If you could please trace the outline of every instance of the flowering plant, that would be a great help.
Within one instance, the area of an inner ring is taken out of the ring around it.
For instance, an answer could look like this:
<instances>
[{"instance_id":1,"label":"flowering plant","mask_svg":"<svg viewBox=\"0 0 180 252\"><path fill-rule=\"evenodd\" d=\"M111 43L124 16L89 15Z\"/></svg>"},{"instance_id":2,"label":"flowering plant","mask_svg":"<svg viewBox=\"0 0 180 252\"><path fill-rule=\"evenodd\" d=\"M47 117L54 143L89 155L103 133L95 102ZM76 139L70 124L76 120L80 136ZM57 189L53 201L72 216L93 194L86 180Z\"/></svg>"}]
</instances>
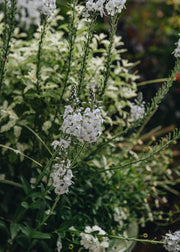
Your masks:
<instances>
[{"instance_id":1,"label":"flowering plant","mask_svg":"<svg viewBox=\"0 0 180 252\"><path fill-rule=\"evenodd\" d=\"M180 137L180 132L176 130L158 141L151 139L149 146L144 143L143 129L157 109L157 107L173 83L174 78L180 66L178 59L170 77L146 107L141 94L137 94L137 88L136 81L139 77L130 69L135 65L120 57L123 52L121 38L116 36L116 27L118 16L125 7L125 0L88 0L84 6L78 5L78 1L73 0L70 7L69 18L69 25L60 23L64 19L56 11L55 1L40 1L34 13L27 11L32 18L19 13L25 8L29 9L33 1L23 2L13 0L9 1L4 0L4 12L1 16L0 31L1 36L0 81L1 92L0 97L0 138L2 151L1 160L1 194L8 191L8 196L2 202L0 209L1 220L0 225L2 236L0 243L1 247L14 251L29 251L33 250L48 251L58 250L67 251L71 249L78 251L86 250L99 252L115 248L112 238L122 239L131 222L135 224L136 234L138 224L145 225L146 221L163 220L169 218L168 214L158 211L159 204L166 203L164 189L172 179L168 165L171 161L171 153L168 146ZM19 14L28 27L32 19L33 25L41 18L41 23L33 38L26 39L27 34L21 32L15 25L15 19L19 20ZM110 29L109 39L103 34L98 35L94 33L96 20L99 13L103 15L109 15ZM15 190L7 190L7 186L14 186ZM38 17L35 22L33 18L38 13ZM137 96L135 102L131 100Z\"/></svg>"}]
</instances>

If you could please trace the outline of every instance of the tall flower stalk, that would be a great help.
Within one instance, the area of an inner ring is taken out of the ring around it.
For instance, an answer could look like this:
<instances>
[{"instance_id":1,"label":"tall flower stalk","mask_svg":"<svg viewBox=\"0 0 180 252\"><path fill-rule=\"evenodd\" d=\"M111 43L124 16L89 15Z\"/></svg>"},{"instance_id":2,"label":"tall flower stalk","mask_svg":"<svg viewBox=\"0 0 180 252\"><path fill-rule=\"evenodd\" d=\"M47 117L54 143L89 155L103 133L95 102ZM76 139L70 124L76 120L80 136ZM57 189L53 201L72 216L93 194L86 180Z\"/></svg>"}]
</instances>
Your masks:
<instances>
[{"instance_id":1,"label":"tall flower stalk","mask_svg":"<svg viewBox=\"0 0 180 252\"><path fill-rule=\"evenodd\" d=\"M72 16L69 25L69 34L68 38L69 50L68 54L67 63L66 72L64 80L62 92L60 98L60 103L58 104L61 104L63 97L67 87L69 75L71 70L72 61L73 51L76 35L75 18L76 10L77 0L72 0ZM57 115L57 110L56 113Z\"/></svg>"},{"instance_id":2,"label":"tall flower stalk","mask_svg":"<svg viewBox=\"0 0 180 252\"><path fill-rule=\"evenodd\" d=\"M111 55L112 57L112 50L114 38L116 32L117 26L117 22L118 20L116 15L112 17L110 17L110 30L111 28L110 33L109 44L107 52L105 67L104 80L102 88L101 94L100 96L102 97L104 95L108 82L110 75L111 66L112 60Z\"/></svg>"},{"instance_id":3,"label":"tall flower stalk","mask_svg":"<svg viewBox=\"0 0 180 252\"><path fill-rule=\"evenodd\" d=\"M94 26L95 28L96 19L97 15L95 14L94 13L90 21L88 27L87 39L85 43L84 42L83 54L83 58L81 64L80 72L79 75L79 79L77 91L77 95L79 96L81 91L82 86L83 88L83 83L85 76L87 65L88 56L90 51L90 44L93 36Z\"/></svg>"},{"instance_id":4,"label":"tall flower stalk","mask_svg":"<svg viewBox=\"0 0 180 252\"><path fill-rule=\"evenodd\" d=\"M39 95L40 92L40 85L41 77L40 73L41 67L41 62L42 50L42 46L46 31L47 21L47 17L43 15L43 21L41 33L40 39L38 47L37 57L37 61L36 76L37 81L36 82L36 88Z\"/></svg>"},{"instance_id":5,"label":"tall flower stalk","mask_svg":"<svg viewBox=\"0 0 180 252\"><path fill-rule=\"evenodd\" d=\"M4 27L2 37L2 41L3 43L2 48L0 54L0 90L1 90L4 77L5 69L6 62L7 62L10 49L10 43L13 33L15 25L15 20L16 4L16 0L10 0L12 1L5 0L4 5Z\"/></svg>"}]
</instances>

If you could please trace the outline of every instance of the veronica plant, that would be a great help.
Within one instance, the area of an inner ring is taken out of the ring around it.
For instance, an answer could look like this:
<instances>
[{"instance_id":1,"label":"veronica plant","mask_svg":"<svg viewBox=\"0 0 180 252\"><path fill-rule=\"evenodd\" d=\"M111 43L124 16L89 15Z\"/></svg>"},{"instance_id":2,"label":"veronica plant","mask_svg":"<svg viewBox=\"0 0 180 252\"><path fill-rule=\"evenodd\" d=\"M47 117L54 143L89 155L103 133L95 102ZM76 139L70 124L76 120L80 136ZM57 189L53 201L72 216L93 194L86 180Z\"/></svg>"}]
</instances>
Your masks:
<instances>
[{"instance_id":1,"label":"veronica plant","mask_svg":"<svg viewBox=\"0 0 180 252\"><path fill-rule=\"evenodd\" d=\"M116 26L119 16L125 5L125 1L109 0L87 1L85 5L78 5L78 1L73 0L70 5L69 18L69 24L62 24L63 17L59 15L54 1L42 1L36 8L36 12L41 18L41 22L32 39L26 39L27 34L21 33L18 27L14 28L14 19L16 8L18 12L23 10L24 6L18 7L23 3L12 1L4 1L4 12L0 25L1 45L2 51L1 56L0 133L1 161L0 194L7 193L7 197L3 199L0 208L0 246L11 251L30 251L34 249L42 251L67 251L71 250L78 251L87 250L95 252L115 249L112 239L129 240L137 238L124 238L131 223L135 223L136 236L138 232L138 224L145 225L147 221L171 221L171 215L158 209L160 204L166 204L165 190L171 190L171 182L175 183L170 173L169 165L172 159L168 146L180 137L178 129L166 135L162 139L150 138L142 134L144 128L157 109L161 101L172 85L177 72L180 71L179 59L176 63L171 75L149 104L145 104L141 95L137 93L136 81L138 77L133 70L134 64L130 63L122 57L124 50L121 37L116 36ZM109 38L104 34L96 35L95 30L96 19L99 14L109 16L110 33ZM11 13L10 22L7 16L7 12ZM172 247L167 244L167 239L165 248ZM31 4L29 0L26 9ZM137 96L136 101L131 100ZM8 56L8 61L3 59Z\"/></svg>"}]
</instances>

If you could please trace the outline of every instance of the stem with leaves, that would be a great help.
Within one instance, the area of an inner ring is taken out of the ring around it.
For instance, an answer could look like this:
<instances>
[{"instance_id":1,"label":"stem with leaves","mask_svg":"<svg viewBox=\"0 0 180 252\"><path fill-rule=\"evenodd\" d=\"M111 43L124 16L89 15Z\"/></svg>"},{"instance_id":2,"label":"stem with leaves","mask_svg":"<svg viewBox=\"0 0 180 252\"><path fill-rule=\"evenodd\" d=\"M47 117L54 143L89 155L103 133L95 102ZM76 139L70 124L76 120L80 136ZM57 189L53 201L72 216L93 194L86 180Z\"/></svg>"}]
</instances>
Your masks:
<instances>
[{"instance_id":1,"label":"stem with leaves","mask_svg":"<svg viewBox=\"0 0 180 252\"><path fill-rule=\"evenodd\" d=\"M43 226L48 219L51 215L51 214L54 210L56 206L60 199L60 195L59 194L56 198L54 203L50 210L50 214L46 215L42 221L41 224L40 222L36 228L37 231L41 226Z\"/></svg>"},{"instance_id":2,"label":"stem with leaves","mask_svg":"<svg viewBox=\"0 0 180 252\"><path fill-rule=\"evenodd\" d=\"M88 56L90 51L90 44L93 36L94 26L95 28L96 16L97 18L96 14L94 14L91 19L91 20L88 25L87 36L86 42L84 43L83 52L84 53L83 56L80 70L79 77L79 81L77 91L78 98L79 97L85 76L87 65Z\"/></svg>"},{"instance_id":3,"label":"stem with leaves","mask_svg":"<svg viewBox=\"0 0 180 252\"><path fill-rule=\"evenodd\" d=\"M37 61L36 76L37 81L36 83L36 87L38 94L40 93L40 89L39 87L41 78L40 74L41 64L42 46L44 37L46 32L47 18L46 16L41 17L43 18L43 24L41 32L41 35L38 48L37 57Z\"/></svg>"},{"instance_id":4,"label":"stem with leaves","mask_svg":"<svg viewBox=\"0 0 180 252\"><path fill-rule=\"evenodd\" d=\"M10 49L10 43L13 33L15 25L15 20L16 4L16 0L11 0L11 6L8 6L7 0L5 0L4 9L4 27L2 37L3 45L0 54L0 91L1 89L4 77L5 70L5 66L7 61Z\"/></svg>"},{"instance_id":5,"label":"stem with leaves","mask_svg":"<svg viewBox=\"0 0 180 252\"><path fill-rule=\"evenodd\" d=\"M110 235L107 237L121 240L133 241L140 242L144 242L154 244L162 244L163 245L164 244L163 241L159 241L144 239L140 239L128 237L116 236L114 235Z\"/></svg>"},{"instance_id":6,"label":"stem with leaves","mask_svg":"<svg viewBox=\"0 0 180 252\"><path fill-rule=\"evenodd\" d=\"M69 30L68 35L69 33L68 39L69 49L67 63L67 68L63 85L63 89L60 97L60 101L59 104L61 105L62 100L66 89L67 87L68 80L71 69L72 59L73 51L76 35L76 30L77 30L75 26L75 21L76 9L76 5L77 1L76 0L72 0L72 14L71 21L69 25ZM56 111L56 115L57 113L59 111Z\"/></svg>"},{"instance_id":7,"label":"stem with leaves","mask_svg":"<svg viewBox=\"0 0 180 252\"><path fill-rule=\"evenodd\" d=\"M107 85L110 74L110 69L112 60L111 58L112 54L113 40L116 32L117 26L117 18L115 15L114 17L110 17L110 23L111 29L110 33L109 44L107 54L105 66L104 81L102 89L100 96L102 97L104 95Z\"/></svg>"}]
</instances>

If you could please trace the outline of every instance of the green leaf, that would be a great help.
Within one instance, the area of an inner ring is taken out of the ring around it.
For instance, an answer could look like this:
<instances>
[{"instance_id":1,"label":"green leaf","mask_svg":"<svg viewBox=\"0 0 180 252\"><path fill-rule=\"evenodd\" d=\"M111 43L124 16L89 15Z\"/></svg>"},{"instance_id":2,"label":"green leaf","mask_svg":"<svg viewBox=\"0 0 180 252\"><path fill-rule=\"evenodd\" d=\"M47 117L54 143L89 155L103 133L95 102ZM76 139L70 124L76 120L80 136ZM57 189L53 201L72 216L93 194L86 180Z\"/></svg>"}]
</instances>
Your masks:
<instances>
[{"instance_id":1,"label":"green leaf","mask_svg":"<svg viewBox=\"0 0 180 252\"><path fill-rule=\"evenodd\" d=\"M20 229L20 225L16 223L11 223L10 226L11 239L13 240L16 236L18 233Z\"/></svg>"},{"instance_id":2,"label":"green leaf","mask_svg":"<svg viewBox=\"0 0 180 252\"><path fill-rule=\"evenodd\" d=\"M37 239L51 239L51 235L47 233L45 233L38 231L32 231L31 236L32 238Z\"/></svg>"},{"instance_id":3,"label":"green leaf","mask_svg":"<svg viewBox=\"0 0 180 252\"><path fill-rule=\"evenodd\" d=\"M0 221L0 244L2 244L6 243L7 240L9 235L8 232L8 230L4 222L2 221Z\"/></svg>"},{"instance_id":4,"label":"green leaf","mask_svg":"<svg viewBox=\"0 0 180 252\"><path fill-rule=\"evenodd\" d=\"M20 229L25 236L30 237L31 232L31 228L30 227L21 225L20 228Z\"/></svg>"},{"instance_id":5,"label":"green leaf","mask_svg":"<svg viewBox=\"0 0 180 252\"><path fill-rule=\"evenodd\" d=\"M24 201L21 203L22 204L20 205L26 209L30 208L29 207L28 203Z\"/></svg>"},{"instance_id":6,"label":"green leaf","mask_svg":"<svg viewBox=\"0 0 180 252\"><path fill-rule=\"evenodd\" d=\"M21 177L20 177L24 191L26 194L26 195L29 194L29 193L31 190L30 184L28 182L25 178Z\"/></svg>"}]
</instances>

